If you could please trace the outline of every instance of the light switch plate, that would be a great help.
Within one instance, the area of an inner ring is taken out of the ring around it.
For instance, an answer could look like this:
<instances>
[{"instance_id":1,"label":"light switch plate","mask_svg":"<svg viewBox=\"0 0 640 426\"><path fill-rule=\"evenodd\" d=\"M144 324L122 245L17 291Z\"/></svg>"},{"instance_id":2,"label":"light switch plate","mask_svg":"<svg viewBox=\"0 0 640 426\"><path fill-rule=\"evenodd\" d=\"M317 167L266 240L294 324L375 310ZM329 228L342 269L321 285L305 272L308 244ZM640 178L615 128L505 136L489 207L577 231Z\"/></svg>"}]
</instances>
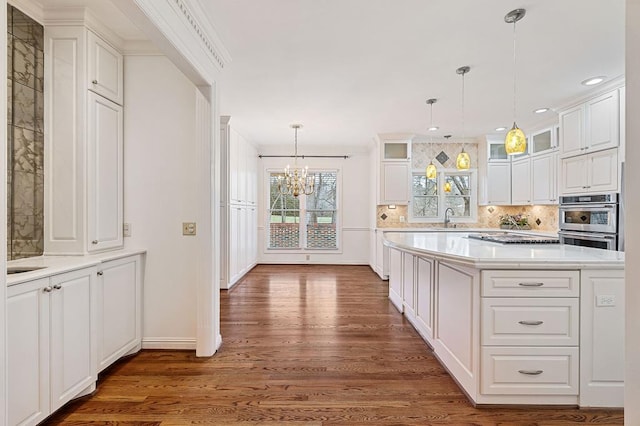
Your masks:
<instances>
[{"instance_id":1,"label":"light switch plate","mask_svg":"<svg viewBox=\"0 0 640 426\"><path fill-rule=\"evenodd\" d=\"M615 306L616 304L616 300L615 295L597 295L596 298L596 306L599 307Z\"/></svg>"},{"instance_id":2,"label":"light switch plate","mask_svg":"<svg viewBox=\"0 0 640 426\"><path fill-rule=\"evenodd\" d=\"M129 223L124 223L123 226L123 236L126 237L131 237L131 224Z\"/></svg>"},{"instance_id":3,"label":"light switch plate","mask_svg":"<svg viewBox=\"0 0 640 426\"><path fill-rule=\"evenodd\" d=\"M183 235L190 236L195 236L196 234L196 223L194 222L183 222L182 227L183 231Z\"/></svg>"}]
</instances>

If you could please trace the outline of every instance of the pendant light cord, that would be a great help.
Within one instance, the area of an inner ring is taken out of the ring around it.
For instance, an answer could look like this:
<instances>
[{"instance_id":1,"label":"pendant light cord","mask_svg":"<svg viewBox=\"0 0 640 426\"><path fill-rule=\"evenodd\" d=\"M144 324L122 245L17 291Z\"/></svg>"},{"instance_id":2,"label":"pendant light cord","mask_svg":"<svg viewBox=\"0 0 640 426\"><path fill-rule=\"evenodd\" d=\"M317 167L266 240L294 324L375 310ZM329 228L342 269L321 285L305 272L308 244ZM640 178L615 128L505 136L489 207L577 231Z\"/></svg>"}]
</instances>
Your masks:
<instances>
[{"instance_id":1,"label":"pendant light cord","mask_svg":"<svg viewBox=\"0 0 640 426\"><path fill-rule=\"evenodd\" d=\"M296 127L294 128L295 134L294 139L295 137L294 148L294 165L297 165L297 138L298 128Z\"/></svg>"},{"instance_id":2,"label":"pendant light cord","mask_svg":"<svg viewBox=\"0 0 640 426\"><path fill-rule=\"evenodd\" d=\"M516 57L516 24L517 20L514 20L513 25L513 77L514 75L513 82L513 111L514 125L516 121L516 96L517 92L516 81L517 66Z\"/></svg>"},{"instance_id":3,"label":"pendant light cord","mask_svg":"<svg viewBox=\"0 0 640 426\"><path fill-rule=\"evenodd\" d=\"M461 102L462 120L461 118L462 126L462 151L464 151L465 142L464 142L466 137L465 126L465 111L464 107L465 93L465 76L466 72L462 72L462 97Z\"/></svg>"}]
</instances>

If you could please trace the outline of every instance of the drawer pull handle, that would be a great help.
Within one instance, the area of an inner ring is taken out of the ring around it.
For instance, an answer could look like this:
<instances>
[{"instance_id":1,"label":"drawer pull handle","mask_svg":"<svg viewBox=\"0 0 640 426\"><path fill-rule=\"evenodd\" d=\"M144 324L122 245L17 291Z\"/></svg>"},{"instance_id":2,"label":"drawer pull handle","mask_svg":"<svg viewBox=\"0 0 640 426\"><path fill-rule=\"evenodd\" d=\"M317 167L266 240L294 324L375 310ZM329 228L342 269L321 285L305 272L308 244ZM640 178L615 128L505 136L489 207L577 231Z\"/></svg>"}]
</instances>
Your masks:
<instances>
[{"instance_id":1,"label":"drawer pull handle","mask_svg":"<svg viewBox=\"0 0 640 426\"><path fill-rule=\"evenodd\" d=\"M521 282L517 285L525 287L539 287L544 285L544 283L540 282L526 283L528 282Z\"/></svg>"},{"instance_id":2,"label":"drawer pull handle","mask_svg":"<svg viewBox=\"0 0 640 426\"><path fill-rule=\"evenodd\" d=\"M530 321L522 320L524 321L519 321L519 324L524 325L530 325L535 326L543 324L543 321L538 320L534 321Z\"/></svg>"},{"instance_id":3,"label":"drawer pull handle","mask_svg":"<svg viewBox=\"0 0 640 426\"><path fill-rule=\"evenodd\" d=\"M518 370L519 373L526 375L539 375L543 373L543 370Z\"/></svg>"}]
</instances>

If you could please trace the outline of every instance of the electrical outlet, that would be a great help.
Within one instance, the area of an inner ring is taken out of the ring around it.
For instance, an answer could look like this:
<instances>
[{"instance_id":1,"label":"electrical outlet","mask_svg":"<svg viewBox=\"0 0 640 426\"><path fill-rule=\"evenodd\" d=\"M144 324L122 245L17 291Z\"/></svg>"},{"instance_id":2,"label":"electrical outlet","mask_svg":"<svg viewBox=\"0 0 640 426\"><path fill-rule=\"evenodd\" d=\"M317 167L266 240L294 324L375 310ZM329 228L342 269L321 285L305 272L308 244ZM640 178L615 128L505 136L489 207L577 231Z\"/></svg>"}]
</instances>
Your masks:
<instances>
[{"instance_id":1,"label":"electrical outlet","mask_svg":"<svg viewBox=\"0 0 640 426\"><path fill-rule=\"evenodd\" d=\"M401 223L404 223L405 221L405 216L399 216L399 219Z\"/></svg>"},{"instance_id":2,"label":"electrical outlet","mask_svg":"<svg viewBox=\"0 0 640 426\"><path fill-rule=\"evenodd\" d=\"M616 299L614 295L597 295L596 298L596 306L599 307L606 307L615 306L616 304Z\"/></svg>"},{"instance_id":3,"label":"electrical outlet","mask_svg":"<svg viewBox=\"0 0 640 426\"><path fill-rule=\"evenodd\" d=\"M310 260L310 256L308 253L306 256L306 260L309 261Z\"/></svg>"},{"instance_id":4,"label":"electrical outlet","mask_svg":"<svg viewBox=\"0 0 640 426\"><path fill-rule=\"evenodd\" d=\"M182 227L183 231L183 235L188 236L195 236L196 234L196 223L194 222L183 222Z\"/></svg>"},{"instance_id":5,"label":"electrical outlet","mask_svg":"<svg viewBox=\"0 0 640 426\"><path fill-rule=\"evenodd\" d=\"M123 236L126 237L131 237L131 224L129 223L124 223L123 226Z\"/></svg>"}]
</instances>

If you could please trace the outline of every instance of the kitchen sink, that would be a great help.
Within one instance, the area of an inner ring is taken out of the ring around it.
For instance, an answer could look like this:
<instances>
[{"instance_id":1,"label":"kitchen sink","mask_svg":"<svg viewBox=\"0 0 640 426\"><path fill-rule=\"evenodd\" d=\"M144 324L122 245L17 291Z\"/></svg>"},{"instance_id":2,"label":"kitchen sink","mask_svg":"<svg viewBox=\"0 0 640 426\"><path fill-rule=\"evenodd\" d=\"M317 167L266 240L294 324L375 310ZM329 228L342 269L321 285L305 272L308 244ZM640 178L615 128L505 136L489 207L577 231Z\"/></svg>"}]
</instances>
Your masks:
<instances>
[{"instance_id":1,"label":"kitchen sink","mask_svg":"<svg viewBox=\"0 0 640 426\"><path fill-rule=\"evenodd\" d=\"M44 269L45 267L20 266L19 266L11 266L7 267L7 273L8 275L13 274L17 274L22 273L29 272L41 269Z\"/></svg>"}]
</instances>

